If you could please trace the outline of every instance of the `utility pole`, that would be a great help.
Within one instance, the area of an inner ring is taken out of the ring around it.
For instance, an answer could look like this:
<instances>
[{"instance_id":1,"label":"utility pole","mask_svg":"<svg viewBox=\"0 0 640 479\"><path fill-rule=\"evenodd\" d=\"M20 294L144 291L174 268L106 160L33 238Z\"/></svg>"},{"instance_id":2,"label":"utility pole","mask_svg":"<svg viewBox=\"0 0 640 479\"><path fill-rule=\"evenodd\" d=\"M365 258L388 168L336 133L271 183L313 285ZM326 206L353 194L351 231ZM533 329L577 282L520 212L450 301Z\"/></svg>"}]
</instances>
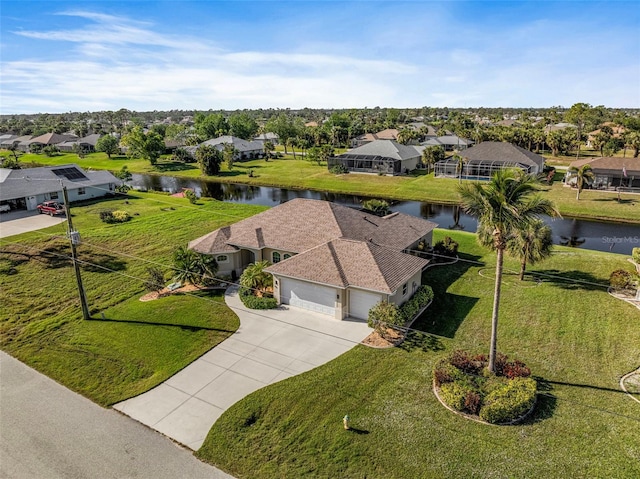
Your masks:
<instances>
[{"instance_id":1,"label":"utility pole","mask_svg":"<svg viewBox=\"0 0 640 479\"><path fill-rule=\"evenodd\" d=\"M76 245L80 244L80 236L78 232L73 229L72 220L70 210L70 206L66 187L62 185L63 196L68 227L68 236L70 240L72 255L72 259L75 271L83 317L84 321L90 319L89 309L87 303L86 296L82 281L81 274L77 258Z\"/></svg>"}]
</instances>

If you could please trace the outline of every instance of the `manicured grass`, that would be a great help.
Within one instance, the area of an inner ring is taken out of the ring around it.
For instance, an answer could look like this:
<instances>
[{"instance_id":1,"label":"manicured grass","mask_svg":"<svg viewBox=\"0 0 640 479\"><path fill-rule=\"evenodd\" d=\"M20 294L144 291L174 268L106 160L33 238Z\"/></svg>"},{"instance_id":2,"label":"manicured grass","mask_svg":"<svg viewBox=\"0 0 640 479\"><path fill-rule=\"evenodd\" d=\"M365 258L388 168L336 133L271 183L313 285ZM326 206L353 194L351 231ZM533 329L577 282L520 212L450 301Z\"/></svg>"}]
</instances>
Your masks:
<instances>
[{"instance_id":1,"label":"manicured grass","mask_svg":"<svg viewBox=\"0 0 640 479\"><path fill-rule=\"evenodd\" d=\"M504 427L483 425L456 416L438 403L431 390L431 371L435 361L457 347L488 353L495 256L477 245L473 234L437 231L459 240L464 259L483 263L460 262L454 265L431 267L424 275L436 294L434 303L416 326L427 333L417 334L401 349L377 350L359 346L328 364L255 392L229 409L215 424L197 456L241 478L300 477L382 478L479 477L638 477L640 448L637 436L640 420L638 405L619 390L618 379L640 363L640 331L638 310L608 295L603 288L577 281L604 283L613 268L631 269L624 256L559 248L551 259L533 268L543 280L520 283L515 275L507 275L503 289L498 344L500 350L527 363L540 379L541 396L534 416L523 425ZM344 431L341 420L348 413L355 431ZM507 269L516 269L516 262L508 260Z\"/></svg>"},{"instance_id":2,"label":"manicured grass","mask_svg":"<svg viewBox=\"0 0 640 479\"><path fill-rule=\"evenodd\" d=\"M219 176L209 177L214 181L314 190L402 200L429 201L454 204L458 202L458 179L435 178L433 174L416 173L408 176L392 177L364 174L334 175L328 171L326 165L319 166L306 160L294 159L289 155L282 159L272 160L254 160L236 163L231 172L224 165ZM543 194L554 201L562 214L566 216L640 223L640 197L634 194L621 194L622 201L618 203L616 193L585 190L579 202L575 198L575 190L564 186L558 180L550 187L545 186ZM21 160L52 164L78 163L82 166L116 171L126 164L131 172L162 174L187 177L200 177L201 173L195 164L181 164L162 159L154 169L147 161L122 158L107 159L103 153L94 153L81 160L72 154L50 157L29 154L23 156ZM253 171L254 177L248 177L249 169Z\"/></svg>"},{"instance_id":3,"label":"manicured grass","mask_svg":"<svg viewBox=\"0 0 640 479\"><path fill-rule=\"evenodd\" d=\"M103 405L108 405L140 393L160 383L230 335L238 326L238 319L224 304L221 293L202 293L170 297L148 302L137 300L144 292L142 281L150 264L135 257L170 265L172 252L176 247L217 228L262 211L263 207L227 204L215 201L202 201L194 207L185 200L162 195L138 193L126 199L115 199L72 208L75 226L81 233L84 242L78 249L84 283L93 320L82 321L74 273L69 260L70 251L63 224L43 230L0 240L0 331L3 350L67 386ZM104 209L124 209L134 216L129 223L109 225L101 223L98 212Z\"/></svg>"}]
</instances>

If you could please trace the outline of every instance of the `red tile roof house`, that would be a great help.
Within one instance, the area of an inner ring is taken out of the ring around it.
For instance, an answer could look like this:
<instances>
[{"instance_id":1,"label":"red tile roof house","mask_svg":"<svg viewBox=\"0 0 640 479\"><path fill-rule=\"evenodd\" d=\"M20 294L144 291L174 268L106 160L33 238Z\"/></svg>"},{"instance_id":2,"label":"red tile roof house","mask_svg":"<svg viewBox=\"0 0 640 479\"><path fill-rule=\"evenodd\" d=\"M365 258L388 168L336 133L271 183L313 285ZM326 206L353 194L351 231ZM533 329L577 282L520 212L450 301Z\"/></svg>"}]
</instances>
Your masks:
<instances>
[{"instance_id":1,"label":"red tile roof house","mask_svg":"<svg viewBox=\"0 0 640 479\"><path fill-rule=\"evenodd\" d=\"M379 217L325 201L305 199L294 199L250 218L212 232L189 243L189 248L202 253L214 255L219 265L219 273L238 275L250 263L267 259L273 264L265 270L274 276L274 295L279 304L287 304L325 314L338 319L348 318L367 319L369 309L382 299L400 305L407 301L421 284L422 272L429 261L405 252L417 249L418 243L432 244L432 230L438 225L423 219L398 213Z\"/></svg>"}]
</instances>

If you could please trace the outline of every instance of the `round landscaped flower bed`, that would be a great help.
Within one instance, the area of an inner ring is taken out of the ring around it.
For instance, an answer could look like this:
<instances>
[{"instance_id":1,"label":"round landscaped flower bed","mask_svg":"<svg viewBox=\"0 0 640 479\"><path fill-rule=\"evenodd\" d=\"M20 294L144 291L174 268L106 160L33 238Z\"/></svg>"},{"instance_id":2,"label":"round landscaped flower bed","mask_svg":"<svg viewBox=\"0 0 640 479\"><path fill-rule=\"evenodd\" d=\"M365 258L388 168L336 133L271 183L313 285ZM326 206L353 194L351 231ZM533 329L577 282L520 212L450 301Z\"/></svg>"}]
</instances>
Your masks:
<instances>
[{"instance_id":1,"label":"round landscaped flower bed","mask_svg":"<svg viewBox=\"0 0 640 479\"><path fill-rule=\"evenodd\" d=\"M495 375L487 370L488 360L485 355L471 355L465 351L457 350L448 357L438 362L434 368L433 375L434 392L440 401L450 409L470 418L493 424L513 424L526 418L535 408L537 383L530 377L531 371L523 362L516 360L510 361L504 354L496 355Z\"/></svg>"}]
</instances>

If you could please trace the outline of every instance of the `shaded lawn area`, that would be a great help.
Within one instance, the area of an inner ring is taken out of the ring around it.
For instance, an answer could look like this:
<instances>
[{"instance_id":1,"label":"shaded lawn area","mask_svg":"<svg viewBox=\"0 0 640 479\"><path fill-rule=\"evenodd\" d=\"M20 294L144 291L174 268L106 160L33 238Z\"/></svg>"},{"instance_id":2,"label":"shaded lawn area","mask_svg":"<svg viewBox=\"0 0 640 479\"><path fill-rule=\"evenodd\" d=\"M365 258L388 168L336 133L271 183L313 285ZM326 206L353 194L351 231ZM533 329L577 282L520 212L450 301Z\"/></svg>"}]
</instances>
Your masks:
<instances>
[{"instance_id":1,"label":"shaded lawn area","mask_svg":"<svg viewBox=\"0 0 640 479\"><path fill-rule=\"evenodd\" d=\"M431 369L439 358L460 347L488 353L493 280L477 274L482 268L492 273L496 256L477 246L474 234L437 230L436 239L448 234L460 242L460 250L483 265L461 264L427 269L425 279L436 290L435 302L416 326L426 331L422 341L417 333L407 347L390 350L377 350L359 346L326 365L258 391L231 407L215 424L197 456L219 466L239 478L302 477L342 478L519 477L637 477L640 473L638 431L640 427L640 406L619 390L618 379L640 364L640 316L635 308L608 295L603 288L571 285L557 278L539 284L529 279L522 285L514 275L505 277L498 341L499 350L526 362L540 379L541 394L534 416L520 426L501 427L479 424L454 415L438 403L431 390ZM571 278L577 273L596 282L605 282L611 269L630 267L624 256L559 248L551 259L531 269ZM348 413L355 431L344 431L341 420ZM456 298L468 298L466 306L453 309ZM509 259L506 267L515 269L516 263ZM444 334L441 339L428 333Z\"/></svg>"},{"instance_id":2,"label":"shaded lawn area","mask_svg":"<svg viewBox=\"0 0 640 479\"><path fill-rule=\"evenodd\" d=\"M457 179L435 178L433 173L416 172L406 176L393 177L361 174L334 175L327 170L326 164L321 165L287 155L283 158L267 161L263 159L236 162L232 170L223 165L219 176L207 177L215 182L238 183L298 189L310 189L320 191L402 200L427 201L453 204L458 202ZM618 202L616 193L584 190L579 201L575 199L576 193L574 189L563 186L561 182L556 181L552 186L546 186L544 195L555 202L563 215L593 219L597 218L640 223L640 199L634 194L622 194L623 202ZM161 174L194 178L202 177L196 164L185 165L162 158L156 167L152 167L148 161L122 158L107 159L104 153L93 153L80 161L76 155L68 154L54 157L32 154L24 154L21 160L50 164L78 163L82 166L116 171L126 164L131 172ZM248 176L250 169L254 174L253 178Z\"/></svg>"},{"instance_id":3,"label":"shaded lawn area","mask_svg":"<svg viewBox=\"0 0 640 479\"><path fill-rule=\"evenodd\" d=\"M74 225L81 233L83 241L78 250L84 284L93 321L82 321L68 241L64 236L64 226L59 225L43 230L0 240L0 329L2 349L59 382L103 405L109 405L140 393L160 383L226 338L238 328L238 318L225 305L221 293L198 292L192 295L178 295L142 303L138 299L144 292L143 281L150 264L135 257L169 265L174 248L214 229L262 211L263 207L206 201L197 206L190 205L187 200L160 195L136 193L135 197L94 203L73 209ZM106 225L99 220L99 211L107 208L124 209L134 216L129 223ZM169 268L164 268L167 278L171 275Z\"/></svg>"}]
</instances>

